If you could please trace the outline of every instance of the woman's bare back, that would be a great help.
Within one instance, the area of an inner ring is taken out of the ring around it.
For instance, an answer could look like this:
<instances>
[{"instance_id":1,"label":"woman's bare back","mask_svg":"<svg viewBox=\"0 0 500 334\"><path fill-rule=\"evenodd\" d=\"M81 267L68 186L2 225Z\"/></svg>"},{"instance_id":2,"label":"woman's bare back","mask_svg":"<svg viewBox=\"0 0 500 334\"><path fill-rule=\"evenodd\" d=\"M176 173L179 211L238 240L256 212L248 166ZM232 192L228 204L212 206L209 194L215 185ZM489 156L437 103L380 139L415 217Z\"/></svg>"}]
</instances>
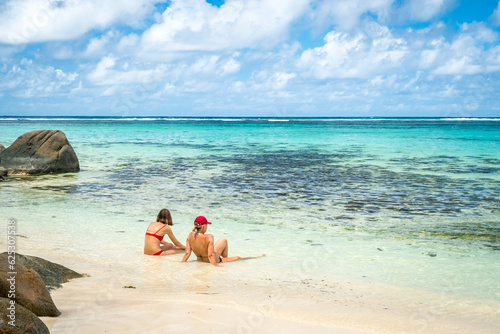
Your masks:
<instances>
[{"instance_id":1,"label":"woman's bare back","mask_svg":"<svg viewBox=\"0 0 500 334\"><path fill-rule=\"evenodd\" d=\"M191 249L195 254L198 258L206 262L209 262L209 257L213 251L213 234L204 234L192 232L188 236L187 241L189 244ZM211 248L211 253L210 251Z\"/></svg>"}]
</instances>

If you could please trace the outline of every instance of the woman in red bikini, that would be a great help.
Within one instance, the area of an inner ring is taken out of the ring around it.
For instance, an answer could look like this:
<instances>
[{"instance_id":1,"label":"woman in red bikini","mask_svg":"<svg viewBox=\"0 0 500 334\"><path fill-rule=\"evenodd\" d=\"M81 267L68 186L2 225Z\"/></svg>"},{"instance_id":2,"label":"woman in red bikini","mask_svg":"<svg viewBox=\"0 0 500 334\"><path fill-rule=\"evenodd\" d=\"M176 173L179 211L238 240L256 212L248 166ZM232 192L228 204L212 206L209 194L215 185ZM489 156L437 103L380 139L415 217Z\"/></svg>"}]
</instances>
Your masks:
<instances>
[{"instance_id":1,"label":"woman in red bikini","mask_svg":"<svg viewBox=\"0 0 500 334\"><path fill-rule=\"evenodd\" d=\"M226 238L220 238L214 245L214 238L212 234L205 234L208 224L212 224L204 217L200 216L195 219L193 231L188 236L186 242L186 250L182 262L186 262L190 256L192 251L194 252L198 261L208 262L216 266L219 263L224 262L228 262L246 259L257 258L255 257L244 257L236 256L228 257L228 243Z\"/></svg>"},{"instance_id":2,"label":"woman in red bikini","mask_svg":"<svg viewBox=\"0 0 500 334\"><path fill-rule=\"evenodd\" d=\"M148 227L145 238L144 254L149 255L169 255L185 249L185 246L180 243L175 237L170 226L173 225L172 219L170 211L166 209L162 209L159 213L155 222L152 222ZM172 243L163 241L164 235L168 235Z\"/></svg>"}]
</instances>

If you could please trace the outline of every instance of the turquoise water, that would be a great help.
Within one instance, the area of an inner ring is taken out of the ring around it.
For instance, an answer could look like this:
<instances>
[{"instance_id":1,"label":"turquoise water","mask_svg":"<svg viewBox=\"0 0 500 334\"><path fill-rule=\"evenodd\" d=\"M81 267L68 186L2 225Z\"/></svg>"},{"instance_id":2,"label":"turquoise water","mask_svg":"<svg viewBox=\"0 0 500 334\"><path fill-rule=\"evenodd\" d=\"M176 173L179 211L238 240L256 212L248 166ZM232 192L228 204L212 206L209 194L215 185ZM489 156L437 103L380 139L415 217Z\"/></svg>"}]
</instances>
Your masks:
<instances>
[{"instance_id":1,"label":"turquoise water","mask_svg":"<svg viewBox=\"0 0 500 334\"><path fill-rule=\"evenodd\" d=\"M210 228L215 237L227 236L232 250L240 255L268 254L256 267L239 267L238 275L278 277L299 267L299 277L352 277L358 279L500 301L500 204L500 119L247 119L113 118L0 118L0 143L7 147L21 134L35 129L58 129L64 131L79 157L81 173L72 174L11 178L0 184L1 220L6 223L9 218L17 219L22 248L28 249L31 239L69 254L84 253L88 258L126 267L130 258L141 260L145 229L162 207L172 210L177 238L184 241L196 216L204 215L214 223Z\"/></svg>"}]
</instances>

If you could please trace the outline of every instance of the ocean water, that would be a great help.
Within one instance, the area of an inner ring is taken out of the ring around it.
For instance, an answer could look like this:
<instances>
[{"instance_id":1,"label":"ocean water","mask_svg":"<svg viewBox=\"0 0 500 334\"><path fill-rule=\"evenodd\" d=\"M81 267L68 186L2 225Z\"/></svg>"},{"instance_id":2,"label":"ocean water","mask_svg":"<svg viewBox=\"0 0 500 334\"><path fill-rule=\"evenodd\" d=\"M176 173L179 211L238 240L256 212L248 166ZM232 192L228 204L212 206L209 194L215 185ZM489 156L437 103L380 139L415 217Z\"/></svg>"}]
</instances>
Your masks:
<instances>
[{"instance_id":1,"label":"ocean water","mask_svg":"<svg viewBox=\"0 0 500 334\"><path fill-rule=\"evenodd\" d=\"M0 143L7 147L21 134L35 129L58 129L64 131L79 157L81 173L25 177L10 177L0 184L0 218L4 227L9 219L17 219L18 252L27 253L41 245L54 252L108 266L116 271L130 272L131 268L145 275L151 269L148 265L136 268L138 263L158 260L144 257L142 251L145 229L162 207L169 208L173 214L175 234L183 243L196 216L204 215L213 223L208 230L217 238L224 236L229 240L230 255L268 255L264 258L234 265L234 276L259 279L265 277L285 280L284 273L298 279L334 280L341 277L437 292L500 302L500 119L274 119L112 118L6 118L0 118ZM167 263L180 257L162 258Z\"/></svg>"}]
</instances>

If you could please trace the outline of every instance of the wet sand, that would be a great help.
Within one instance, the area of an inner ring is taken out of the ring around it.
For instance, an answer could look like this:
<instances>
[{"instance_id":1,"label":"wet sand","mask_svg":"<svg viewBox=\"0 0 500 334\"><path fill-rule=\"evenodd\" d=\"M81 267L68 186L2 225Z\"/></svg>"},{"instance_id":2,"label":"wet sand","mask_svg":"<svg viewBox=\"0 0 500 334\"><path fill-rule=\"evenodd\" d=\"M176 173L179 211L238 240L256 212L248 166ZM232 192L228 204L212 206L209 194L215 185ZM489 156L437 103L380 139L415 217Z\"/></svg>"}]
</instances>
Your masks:
<instances>
[{"instance_id":1,"label":"wet sand","mask_svg":"<svg viewBox=\"0 0 500 334\"><path fill-rule=\"evenodd\" d=\"M189 333L193 331L233 333L330 333L348 334L403 333L498 333L498 304L486 301L470 300L468 304L464 299L443 293L430 293L406 288L359 281L339 277L334 280L301 279L297 280L259 279L234 276L232 270L237 265L257 266L254 260L223 264L218 268L191 260L187 263L180 263L181 254L165 257L138 256L144 260L144 266L135 272L108 265L96 266L95 261L67 263L68 258L55 259L52 252L51 260L86 272L90 277L76 279L64 284L62 288L51 292L52 296L62 315L57 318L42 318L53 334L62 333Z\"/></svg>"}]
</instances>

